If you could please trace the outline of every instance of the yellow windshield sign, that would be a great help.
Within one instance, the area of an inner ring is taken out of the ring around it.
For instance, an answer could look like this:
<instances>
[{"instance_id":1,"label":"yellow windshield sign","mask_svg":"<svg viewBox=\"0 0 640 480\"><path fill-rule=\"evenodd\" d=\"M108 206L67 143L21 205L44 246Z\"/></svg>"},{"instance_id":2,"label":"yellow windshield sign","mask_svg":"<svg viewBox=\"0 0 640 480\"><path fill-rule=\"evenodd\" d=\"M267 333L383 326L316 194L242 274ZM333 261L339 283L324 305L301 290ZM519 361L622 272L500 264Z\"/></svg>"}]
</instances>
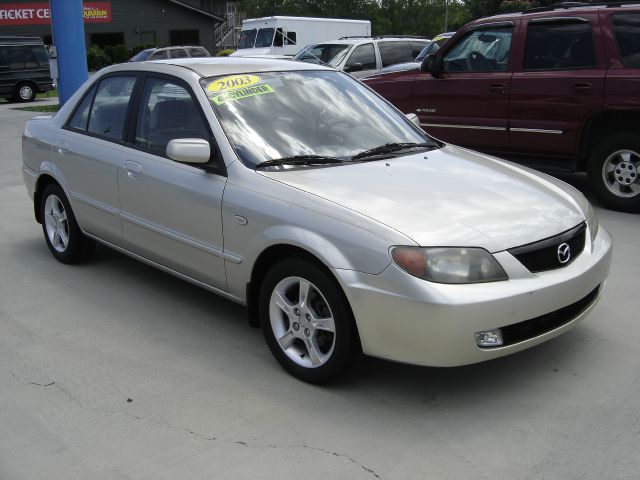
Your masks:
<instances>
[{"instance_id":1,"label":"yellow windshield sign","mask_svg":"<svg viewBox=\"0 0 640 480\"><path fill-rule=\"evenodd\" d=\"M232 75L212 81L207 87L207 92L218 93L222 93L249 87L261 82L262 79L258 76L254 75Z\"/></svg>"},{"instance_id":2,"label":"yellow windshield sign","mask_svg":"<svg viewBox=\"0 0 640 480\"><path fill-rule=\"evenodd\" d=\"M263 84L246 88L240 88L229 91L226 91L218 95L211 97L211 101L218 105L222 105L230 101L241 100L247 98L275 92L270 85Z\"/></svg>"}]
</instances>

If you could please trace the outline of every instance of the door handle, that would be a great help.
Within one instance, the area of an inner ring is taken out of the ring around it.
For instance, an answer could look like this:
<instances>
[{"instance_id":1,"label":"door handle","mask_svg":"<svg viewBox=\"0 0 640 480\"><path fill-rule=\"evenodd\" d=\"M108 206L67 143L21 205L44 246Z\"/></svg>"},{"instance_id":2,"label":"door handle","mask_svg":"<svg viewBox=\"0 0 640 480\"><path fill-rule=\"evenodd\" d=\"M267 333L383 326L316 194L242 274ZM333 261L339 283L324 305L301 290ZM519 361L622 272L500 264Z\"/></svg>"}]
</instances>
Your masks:
<instances>
[{"instance_id":1,"label":"door handle","mask_svg":"<svg viewBox=\"0 0 640 480\"><path fill-rule=\"evenodd\" d=\"M586 93L590 93L592 90L592 84L590 83L576 83L573 85L573 89L575 93L583 94Z\"/></svg>"},{"instance_id":2,"label":"door handle","mask_svg":"<svg viewBox=\"0 0 640 480\"><path fill-rule=\"evenodd\" d=\"M125 161L124 167L127 172L128 176L134 178L143 171L142 165L132 161Z\"/></svg>"},{"instance_id":3,"label":"door handle","mask_svg":"<svg viewBox=\"0 0 640 480\"><path fill-rule=\"evenodd\" d=\"M62 140L58 142L57 142L56 146L58 149L60 153L61 153L68 150L69 149L69 145L67 141Z\"/></svg>"},{"instance_id":4,"label":"door handle","mask_svg":"<svg viewBox=\"0 0 640 480\"><path fill-rule=\"evenodd\" d=\"M500 83L496 83L498 84L494 84L490 85L489 90L492 93L500 94L504 94L506 91L506 84Z\"/></svg>"}]
</instances>

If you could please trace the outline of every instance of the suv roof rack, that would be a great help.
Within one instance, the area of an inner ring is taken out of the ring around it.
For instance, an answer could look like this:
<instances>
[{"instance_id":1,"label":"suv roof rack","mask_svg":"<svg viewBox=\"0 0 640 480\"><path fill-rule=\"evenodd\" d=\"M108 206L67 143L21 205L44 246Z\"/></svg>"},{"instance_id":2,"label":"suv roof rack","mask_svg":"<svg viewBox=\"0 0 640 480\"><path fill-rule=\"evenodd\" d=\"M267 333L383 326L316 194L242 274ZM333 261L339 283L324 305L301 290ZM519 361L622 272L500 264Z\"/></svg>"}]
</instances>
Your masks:
<instances>
[{"instance_id":1,"label":"suv roof rack","mask_svg":"<svg viewBox=\"0 0 640 480\"><path fill-rule=\"evenodd\" d=\"M339 37L338 40L356 39L360 39L373 38L370 36L342 36L344 37Z\"/></svg>"},{"instance_id":2,"label":"suv roof rack","mask_svg":"<svg viewBox=\"0 0 640 480\"><path fill-rule=\"evenodd\" d=\"M339 37L338 40L357 39L415 39L428 40L428 37L415 35L377 35L375 36L347 36Z\"/></svg>"},{"instance_id":3,"label":"suv roof rack","mask_svg":"<svg viewBox=\"0 0 640 480\"><path fill-rule=\"evenodd\" d=\"M523 13L533 13L549 11L553 11L559 9L565 9L589 7L602 7L611 8L629 5L640 4L639 0L630 0L632 1L596 2L579 2L575 1L559 2L548 6L531 8L523 11Z\"/></svg>"}]
</instances>

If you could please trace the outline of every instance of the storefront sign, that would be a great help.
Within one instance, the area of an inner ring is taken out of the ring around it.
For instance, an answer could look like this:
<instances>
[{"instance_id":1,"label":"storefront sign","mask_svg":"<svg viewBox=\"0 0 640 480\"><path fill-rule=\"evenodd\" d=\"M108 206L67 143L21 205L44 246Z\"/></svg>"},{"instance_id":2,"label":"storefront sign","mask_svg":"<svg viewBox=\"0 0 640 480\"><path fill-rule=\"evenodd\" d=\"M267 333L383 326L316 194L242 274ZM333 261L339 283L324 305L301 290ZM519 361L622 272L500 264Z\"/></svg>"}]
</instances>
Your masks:
<instances>
[{"instance_id":1,"label":"storefront sign","mask_svg":"<svg viewBox=\"0 0 640 480\"><path fill-rule=\"evenodd\" d=\"M11 25L43 25L51 23L49 3L18 3L6 4L0 3L0 26ZM85 23L109 23L112 21L111 8L111 2L83 2L83 14Z\"/></svg>"}]
</instances>

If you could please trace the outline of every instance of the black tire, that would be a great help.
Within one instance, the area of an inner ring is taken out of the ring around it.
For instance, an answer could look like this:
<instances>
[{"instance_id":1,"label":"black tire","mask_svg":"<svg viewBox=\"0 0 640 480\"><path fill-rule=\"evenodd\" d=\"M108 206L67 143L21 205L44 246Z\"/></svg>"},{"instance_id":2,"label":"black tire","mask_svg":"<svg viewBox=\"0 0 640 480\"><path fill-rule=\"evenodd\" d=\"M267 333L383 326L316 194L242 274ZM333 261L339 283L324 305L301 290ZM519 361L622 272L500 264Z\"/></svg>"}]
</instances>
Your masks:
<instances>
[{"instance_id":1,"label":"black tire","mask_svg":"<svg viewBox=\"0 0 640 480\"><path fill-rule=\"evenodd\" d=\"M361 354L361 349L355 323L345 296L336 281L320 267L304 258L292 257L279 262L268 271L260 287L259 308L262 329L266 342L276 359L287 372L301 380L314 384L326 384L346 374L353 366ZM310 323L305 323L305 310L301 311L297 317L292 308L290 316L272 305L271 300L275 288L292 278L300 278L311 283L308 306L317 318L326 318L328 313L333 319L334 333L321 329L314 330ZM303 339L296 338L286 353L276 338L273 322L289 323L288 331L293 337L295 324L300 324L295 333ZM323 363L313 366L299 364L304 361L311 362L313 356L306 346L304 335L307 341L313 339L318 350L326 359ZM271 312L272 308L281 314L282 320L276 318L272 320ZM314 310L324 310L320 315ZM305 331L311 330L310 337ZM295 356L301 351L299 358ZM304 357L306 351L308 356Z\"/></svg>"},{"instance_id":2,"label":"black tire","mask_svg":"<svg viewBox=\"0 0 640 480\"><path fill-rule=\"evenodd\" d=\"M591 153L588 166L588 180L592 188L604 206L611 209L632 212L640 212L640 134L631 132L612 133L600 140ZM623 167L607 173L606 169L610 165ZM631 160L625 162L625 158Z\"/></svg>"},{"instance_id":3,"label":"black tire","mask_svg":"<svg viewBox=\"0 0 640 480\"><path fill-rule=\"evenodd\" d=\"M78 225L68 200L61 187L56 184L50 184L44 190L40 204L40 216L45 240L50 251L57 260L67 264L78 263L87 259L91 256L95 247L95 242L83 234ZM63 231L67 239L66 246L59 232L57 238L53 224L57 224L58 232ZM61 211L66 214L66 219L61 219L58 223L54 219L56 214ZM57 212L53 212L52 208L56 208Z\"/></svg>"},{"instance_id":4,"label":"black tire","mask_svg":"<svg viewBox=\"0 0 640 480\"><path fill-rule=\"evenodd\" d=\"M37 91L36 87L33 83L29 82L22 82L17 85L15 90L14 99L18 102L24 103L25 102L30 102L34 100L36 96Z\"/></svg>"}]
</instances>

